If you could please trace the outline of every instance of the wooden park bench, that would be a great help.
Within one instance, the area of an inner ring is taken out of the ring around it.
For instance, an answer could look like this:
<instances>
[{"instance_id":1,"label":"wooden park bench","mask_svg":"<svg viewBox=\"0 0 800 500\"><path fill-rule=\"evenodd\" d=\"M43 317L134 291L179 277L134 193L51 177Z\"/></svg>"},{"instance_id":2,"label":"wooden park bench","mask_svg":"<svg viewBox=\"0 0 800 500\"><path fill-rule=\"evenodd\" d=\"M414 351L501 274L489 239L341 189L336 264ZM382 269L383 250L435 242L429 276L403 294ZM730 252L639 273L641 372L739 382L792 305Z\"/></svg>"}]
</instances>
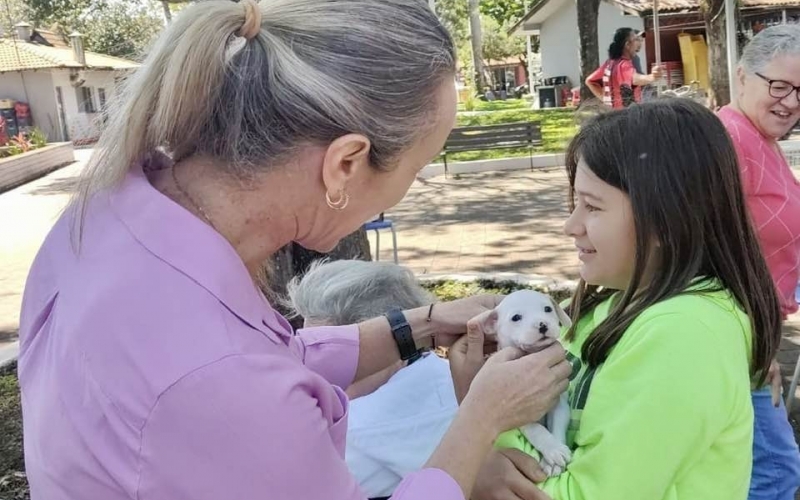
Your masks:
<instances>
[{"instance_id":1,"label":"wooden park bench","mask_svg":"<svg viewBox=\"0 0 800 500\"><path fill-rule=\"evenodd\" d=\"M456 128L452 130L442 150L445 172L447 176L448 168L447 155L460 152L501 149L508 149L529 148L531 168L533 170L533 149L542 145L542 139L541 126L539 122L519 122L480 126L471 126Z\"/></svg>"}]
</instances>

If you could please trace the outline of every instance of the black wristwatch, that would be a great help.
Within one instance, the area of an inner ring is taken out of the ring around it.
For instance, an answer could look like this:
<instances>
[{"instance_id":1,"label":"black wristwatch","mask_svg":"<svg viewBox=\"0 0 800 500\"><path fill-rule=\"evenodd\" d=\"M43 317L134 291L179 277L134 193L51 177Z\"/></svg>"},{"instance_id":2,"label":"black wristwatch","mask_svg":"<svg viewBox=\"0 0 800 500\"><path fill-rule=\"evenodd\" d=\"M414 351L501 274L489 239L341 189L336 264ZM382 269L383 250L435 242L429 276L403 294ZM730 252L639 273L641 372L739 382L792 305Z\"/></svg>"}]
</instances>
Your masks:
<instances>
[{"instance_id":1,"label":"black wristwatch","mask_svg":"<svg viewBox=\"0 0 800 500\"><path fill-rule=\"evenodd\" d=\"M403 312L399 309L393 309L388 312L385 315L389 323L400 354L401 360L407 361L409 365L421 358L422 353L421 349L418 349L414 341L411 328Z\"/></svg>"}]
</instances>

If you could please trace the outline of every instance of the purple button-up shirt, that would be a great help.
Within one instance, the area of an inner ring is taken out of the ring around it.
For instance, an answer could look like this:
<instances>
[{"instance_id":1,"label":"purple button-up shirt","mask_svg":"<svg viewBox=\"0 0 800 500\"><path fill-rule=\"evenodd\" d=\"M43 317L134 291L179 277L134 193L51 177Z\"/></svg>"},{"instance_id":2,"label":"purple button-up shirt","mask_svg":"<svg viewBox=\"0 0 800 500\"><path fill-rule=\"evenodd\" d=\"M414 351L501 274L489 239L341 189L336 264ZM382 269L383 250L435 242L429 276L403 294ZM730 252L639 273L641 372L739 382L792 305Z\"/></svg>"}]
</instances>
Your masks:
<instances>
[{"instance_id":1,"label":"purple button-up shirt","mask_svg":"<svg viewBox=\"0 0 800 500\"><path fill-rule=\"evenodd\" d=\"M289 323L269 306L231 246L218 233L153 188L140 167L134 167L120 188L109 194L96 196L88 206L79 254L73 251L70 211L56 223L35 260L26 287L21 318L19 372L22 389L26 467L34 500L217 500L222 499L317 500L348 500L365 498L343 460L348 402L343 390L354 378L358 356L358 330L355 326L313 328L293 334ZM456 481L439 469L426 469L410 475L398 486L394 499L464 500Z\"/></svg>"}]
</instances>

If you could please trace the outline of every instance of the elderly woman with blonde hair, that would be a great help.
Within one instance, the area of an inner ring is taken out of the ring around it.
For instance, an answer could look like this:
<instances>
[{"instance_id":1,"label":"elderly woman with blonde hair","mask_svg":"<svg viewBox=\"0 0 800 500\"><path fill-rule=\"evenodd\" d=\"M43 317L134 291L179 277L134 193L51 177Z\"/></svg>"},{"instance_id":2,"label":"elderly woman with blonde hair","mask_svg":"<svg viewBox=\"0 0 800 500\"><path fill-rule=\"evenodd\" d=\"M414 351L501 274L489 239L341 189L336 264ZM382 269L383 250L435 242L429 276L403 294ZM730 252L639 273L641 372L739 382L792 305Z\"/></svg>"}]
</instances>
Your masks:
<instances>
[{"instance_id":1,"label":"elderly woman with blonde hair","mask_svg":"<svg viewBox=\"0 0 800 500\"><path fill-rule=\"evenodd\" d=\"M189 6L167 27L120 94L91 162L81 176L79 193L46 238L29 274L21 315L19 368L24 419L26 469L33 499L173 500L182 499L358 500L365 497L344 461L349 400L342 389L436 343L463 348L467 355L451 362L454 374L469 391L445 435L421 470L408 474L394 491L396 500L469 498L479 469L498 433L540 418L566 388L570 369L562 348L553 345L531 355L503 349L483 364L484 336L467 322L498 303L498 297L486 296L400 311L354 325L311 327L295 333L261 293L257 282L262 264L290 241L324 253L370 218L401 201L419 171L438 154L455 121L455 57L452 39L425 2L418 0L209 0Z\"/></svg>"}]
</instances>

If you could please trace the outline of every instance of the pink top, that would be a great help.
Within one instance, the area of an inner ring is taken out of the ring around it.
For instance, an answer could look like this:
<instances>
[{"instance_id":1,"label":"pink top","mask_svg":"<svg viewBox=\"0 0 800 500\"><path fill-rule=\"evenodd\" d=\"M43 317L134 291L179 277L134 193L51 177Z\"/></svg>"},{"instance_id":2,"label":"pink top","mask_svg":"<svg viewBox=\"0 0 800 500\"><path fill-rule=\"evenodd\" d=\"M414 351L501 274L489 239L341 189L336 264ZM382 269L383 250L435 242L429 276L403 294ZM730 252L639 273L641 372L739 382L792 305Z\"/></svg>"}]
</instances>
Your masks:
<instances>
[{"instance_id":1,"label":"pink top","mask_svg":"<svg viewBox=\"0 0 800 500\"><path fill-rule=\"evenodd\" d=\"M589 80L598 84L602 84L603 90L603 103L614 108L622 108L627 106L634 102L641 102L642 94L642 87L633 85L633 79L636 74L636 70L632 60L625 58L607 60L588 77ZM629 91L632 91L633 96L632 102L624 102L622 88L626 86Z\"/></svg>"},{"instance_id":2,"label":"pink top","mask_svg":"<svg viewBox=\"0 0 800 500\"><path fill-rule=\"evenodd\" d=\"M778 290L783 314L787 315L798 311L795 292L800 276L800 185L775 140L763 136L747 118L739 112L727 106L721 109L718 114L731 136L738 155L742 171L742 180L748 204L770 272Z\"/></svg>"},{"instance_id":3,"label":"pink top","mask_svg":"<svg viewBox=\"0 0 800 500\"><path fill-rule=\"evenodd\" d=\"M365 498L344 461L348 400L340 388L349 385L355 375L359 345L356 326L314 328L293 334L289 323L272 309L252 281L238 255L219 234L154 189L138 166L115 192L97 197L89 206L79 257L71 249L69 216L57 221L35 260L26 287L21 319L19 371L23 403L26 466L33 500L168 500L187 499L352 500ZM395 499L464 500L458 484L442 470L428 469L410 474L397 488Z\"/></svg>"}]
</instances>

